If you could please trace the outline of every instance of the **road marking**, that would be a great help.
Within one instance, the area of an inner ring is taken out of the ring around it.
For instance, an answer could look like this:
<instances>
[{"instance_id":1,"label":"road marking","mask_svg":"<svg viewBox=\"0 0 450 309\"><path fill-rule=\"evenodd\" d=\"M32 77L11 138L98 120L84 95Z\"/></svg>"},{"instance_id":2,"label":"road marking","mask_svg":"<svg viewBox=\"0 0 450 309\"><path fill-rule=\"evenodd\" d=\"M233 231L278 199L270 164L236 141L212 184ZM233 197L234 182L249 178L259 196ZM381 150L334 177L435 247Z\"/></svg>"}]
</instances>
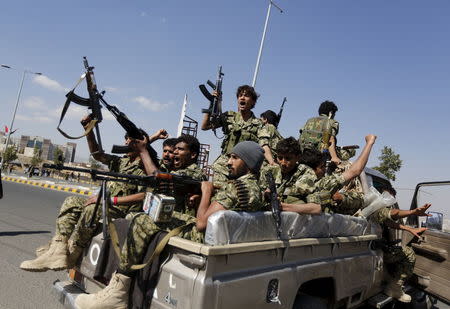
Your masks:
<instances>
[{"instance_id":1,"label":"road marking","mask_svg":"<svg viewBox=\"0 0 450 309\"><path fill-rule=\"evenodd\" d=\"M19 183L27 184L44 188L62 191L67 192L77 193L83 195L92 195L92 191L73 188L69 187L53 185L47 183L43 183L35 181L31 181L7 176L2 176L1 180Z\"/></svg>"}]
</instances>

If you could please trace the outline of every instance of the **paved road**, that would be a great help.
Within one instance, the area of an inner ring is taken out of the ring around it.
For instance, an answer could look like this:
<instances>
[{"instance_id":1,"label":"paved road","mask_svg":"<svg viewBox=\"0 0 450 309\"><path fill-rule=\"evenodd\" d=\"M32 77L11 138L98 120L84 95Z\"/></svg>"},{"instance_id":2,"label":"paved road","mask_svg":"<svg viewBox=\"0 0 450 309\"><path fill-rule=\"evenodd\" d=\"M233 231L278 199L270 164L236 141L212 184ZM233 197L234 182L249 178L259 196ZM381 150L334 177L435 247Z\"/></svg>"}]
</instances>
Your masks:
<instances>
[{"instance_id":1,"label":"paved road","mask_svg":"<svg viewBox=\"0 0 450 309\"><path fill-rule=\"evenodd\" d=\"M51 237L54 231L55 218L62 202L69 194L27 185L3 181L4 198L0 200L0 309L34 309L38 308L55 309L61 309L62 307L51 293L51 287L54 280L67 278L66 272L62 271L58 272L33 273L20 270L19 266L22 261L33 258L36 247L47 242Z\"/></svg>"}]
</instances>

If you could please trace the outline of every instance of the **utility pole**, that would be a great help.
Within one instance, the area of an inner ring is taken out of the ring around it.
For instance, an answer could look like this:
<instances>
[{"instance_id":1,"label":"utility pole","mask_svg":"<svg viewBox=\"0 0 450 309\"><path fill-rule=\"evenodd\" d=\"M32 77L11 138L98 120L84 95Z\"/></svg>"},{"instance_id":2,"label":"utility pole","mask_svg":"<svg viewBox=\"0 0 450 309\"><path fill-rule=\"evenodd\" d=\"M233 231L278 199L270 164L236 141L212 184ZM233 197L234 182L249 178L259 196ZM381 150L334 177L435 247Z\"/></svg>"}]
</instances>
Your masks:
<instances>
[{"instance_id":1,"label":"utility pole","mask_svg":"<svg viewBox=\"0 0 450 309\"><path fill-rule=\"evenodd\" d=\"M258 73L259 71L260 62L266 34L267 28L272 6L276 7L280 12L281 13L283 13L283 10L271 0L269 0L269 6L268 8L264 26L262 37L260 44L259 52L258 53L256 65L255 69L252 83L252 87L255 87Z\"/></svg>"}]
</instances>

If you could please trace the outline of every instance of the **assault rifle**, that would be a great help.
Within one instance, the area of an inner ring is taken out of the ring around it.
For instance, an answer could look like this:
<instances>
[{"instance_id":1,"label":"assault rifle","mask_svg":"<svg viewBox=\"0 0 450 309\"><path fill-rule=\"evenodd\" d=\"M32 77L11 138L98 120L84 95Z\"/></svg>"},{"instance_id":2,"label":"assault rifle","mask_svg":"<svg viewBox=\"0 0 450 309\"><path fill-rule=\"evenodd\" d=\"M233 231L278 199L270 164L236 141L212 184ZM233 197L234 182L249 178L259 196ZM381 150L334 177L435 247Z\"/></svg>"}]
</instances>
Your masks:
<instances>
[{"instance_id":1,"label":"assault rifle","mask_svg":"<svg viewBox=\"0 0 450 309\"><path fill-rule=\"evenodd\" d=\"M284 108L284 104L286 103L287 99L285 96L284 98L281 105L279 112L277 115L277 121L276 126L277 128L281 119Z\"/></svg>"},{"instance_id":2,"label":"assault rifle","mask_svg":"<svg viewBox=\"0 0 450 309\"><path fill-rule=\"evenodd\" d=\"M104 152L102 145L100 132L98 125L103 119L101 111L102 105L107 108L127 133L129 137L142 140L144 137L141 130L122 112L115 106L108 104L104 98L105 91L99 92L97 86L94 76L94 67L89 65L86 57L83 57L83 61L86 71L75 86L66 96L67 98L61 115L59 124L57 129L66 137L70 139L78 139L88 134L94 126L96 129L96 135L99 148L98 152ZM68 135L59 128L64 117L71 102L75 103L79 105L88 107L92 112L90 116L90 121L84 134L79 137L72 137ZM89 98L84 98L74 93L75 89L84 78L86 79ZM111 153L127 153L133 150L128 146L121 146L113 145ZM158 162L156 151L147 143L147 149L153 162Z\"/></svg>"},{"instance_id":3,"label":"assault rifle","mask_svg":"<svg viewBox=\"0 0 450 309\"><path fill-rule=\"evenodd\" d=\"M209 92L204 84L199 85L199 88L202 93L210 102L209 109L202 109L202 113L209 114L209 120L213 128L214 133L217 138L216 132L216 128L221 126L222 122L222 85L224 73L222 73L222 66L219 66L217 79L215 84L209 80L207 81L207 85L211 87L214 91L218 92L217 93L216 97Z\"/></svg>"},{"instance_id":4,"label":"assault rifle","mask_svg":"<svg viewBox=\"0 0 450 309\"><path fill-rule=\"evenodd\" d=\"M266 177L268 184L270 192L270 196L269 198L271 206L272 215L275 221L277 233L277 238L281 239L282 228L281 227L281 208L280 201L279 201L275 182L274 178L271 172L270 171L266 173Z\"/></svg>"},{"instance_id":5,"label":"assault rifle","mask_svg":"<svg viewBox=\"0 0 450 309\"><path fill-rule=\"evenodd\" d=\"M99 128L98 124L103 120L101 110L100 99L105 92L99 93L97 87L93 71L94 67L88 65L87 57L83 57L83 61L86 71L80 78L73 89L66 94L66 101L62 110L57 130L65 137L71 139L78 139L83 137L90 133L93 128L95 127L99 148L98 152L104 152L103 150ZM83 135L76 137L70 136L60 128L61 123L69 107L71 102L86 107L92 111L91 115L91 119L85 130ZM90 98L84 98L74 93L75 89L81 82L86 77L87 89Z\"/></svg>"}]
</instances>

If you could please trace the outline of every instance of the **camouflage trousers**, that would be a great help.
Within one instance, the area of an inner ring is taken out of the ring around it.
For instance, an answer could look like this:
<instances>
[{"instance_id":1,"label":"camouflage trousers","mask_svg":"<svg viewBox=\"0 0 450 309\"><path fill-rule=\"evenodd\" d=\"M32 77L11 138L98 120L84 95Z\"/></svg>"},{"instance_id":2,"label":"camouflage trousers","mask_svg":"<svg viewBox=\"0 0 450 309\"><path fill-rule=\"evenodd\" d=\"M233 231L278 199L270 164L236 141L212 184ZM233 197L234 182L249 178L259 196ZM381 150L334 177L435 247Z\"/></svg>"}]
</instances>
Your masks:
<instances>
[{"instance_id":1,"label":"camouflage trousers","mask_svg":"<svg viewBox=\"0 0 450 309\"><path fill-rule=\"evenodd\" d=\"M73 246L86 247L98 229L98 224L102 216L102 208L100 204L94 220L94 227L89 227L89 223L94 215L95 204L84 206L87 198L78 196L71 196L66 198L62 205L56 221L56 228L55 235L65 237L69 239L69 250L73 250ZM111 219L122 218L126 216L127 212L123 209L117 206L114 206L109 208L108 214Z\"/></svg>"},{"instance_id":2,"label":"camouflage trousers","mask_svg":"<svg viewBox=\"0 0 450 309\"><path fill-rule=\"evenodd\" d=\"M131 271L130 267L144 262L143 259L144 258L149 244L155 234L160 231L166 231L168 232L178 227L195 221L195 218L189 215L183 214L178 212L174 212L171 222L163 222L156 223L146 214L136 214L133 218L129 228L126 241L121 250L119 268L122 272L127 273ZM190 240L202 243L204 239L204 234L196 229L194 225L186 228L177 236Z\"/></svg>"},{"instance_id":3,"label":"camouflage trousers","mask_svg":"<svg viewBox=\"0 0 450 309\"><path fill-rule=\"evenodd\" d=\"M214 173L213 180L214 185L219 186L224 186L227 182L228 180L229 170L227 166L228 160L229 160L228 155L224 154L221 154L214 162L212 166L212 169Z\"/></svg>"},{"instance_id":4,"label":"camouflage trousers","mask_svg":"<svg viewBox=\"0 0 450 309\"><path fill-rule=\"evenodd\" d=\"M400 280L404 281L410 277L413 273L414 266L416 258L414 252L411 247L403 246L389 246L383 250L384 254L383 259L386 266L387 270L390 275L395 281Z\"/></svg>"}]
</instances>

